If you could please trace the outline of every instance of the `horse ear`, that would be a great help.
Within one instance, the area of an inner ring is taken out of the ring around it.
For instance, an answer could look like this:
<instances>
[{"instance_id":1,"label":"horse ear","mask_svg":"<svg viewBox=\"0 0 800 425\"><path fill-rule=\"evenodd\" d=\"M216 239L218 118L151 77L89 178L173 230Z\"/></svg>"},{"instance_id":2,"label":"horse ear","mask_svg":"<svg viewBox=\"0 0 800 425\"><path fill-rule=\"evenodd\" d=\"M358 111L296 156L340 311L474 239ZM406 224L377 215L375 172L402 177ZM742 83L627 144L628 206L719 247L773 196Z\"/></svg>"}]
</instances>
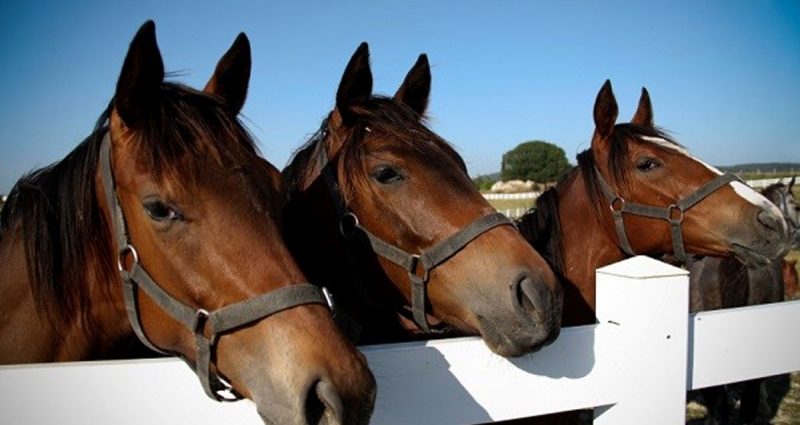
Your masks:
<instances>
[{"instance_id":1,"label":"horse ear","mask_svg":"<svg viewBox=\"0 0 800 425\"><path fill-rule=\"evenodd\" d=\"M372 93L372 85L373 81L369 61L369 51L367 42L362 42L357 49L351 58L345 70L338 88L336 98L336 108L342 120L342 125L349 126L354 123L356 116L353 108L366 103L369 99Z\"/></svg>"},{"instance_id":2,"label":"horse ear","mask_svg":"<svg viewBox=\"0 0 800 425\"><path fill-rule=\"evenodd\" d=\"M421 54L415 64L406 76L403 82L393 97L396 102L404 104L408 106L417 113L420 117L424 116L428 105L431 86L431 76L429 63L426 54Z\"/></svg>"},{"instance_id":3,"label":"horse ear","mask_svg":"<svg viewBox=\"0 0 800 425\"><path fill-rule=\"evenodd\" d=\"M248 38L244 33L240 33L229 49L219 61L211 78L203 89L204 92L215 95L221 98L234 116L240 112L244 104L246 98L251 71L251 50Z\"/></svg>"},{"instance_id":4,"label":"horse ear","mask_svg":"<svg viewBox=\"0 0 800 425\"><path fill-rule=\"evenodd\" d=\"M153 21L147 21L141 27L132 40L122 68L116 89L115 98L115 105L117 112L127 126L136 125L158 101L159 91L164 78L164 67L161 55L157 45L155 33L155 25Z\"/></svg>"},{"instance_id":5,"label":"horse ear","mask_svg":"<svg viewBox=\"0 0 800 425\"><path fill-rule=\"evenodd\" d=\"M637 110L631 122L631 123L653 128L654 123L652 107L650 97L647 89L643 87L640 98Z\"/></svg>"},{"instance_id":6,"label":"horse ear","mask_svg":"<svg viewBox=\"0 0 800 425\"><path fill-rule=\"evenodd\" d=\"M796 176L793 176L789 182L788 187L788 188L790 191L795 183L795 180Z\"/></svg>"},{"instance_id":7,"label":"horse ear","mask_svg":"<svg viewBox=\"0 0 800 425\"><path fill-rule=\"evenodd\" d=\"M598 135L603 136L608 136L612 131L618 115L618 107L611 86L610 80L606 80L599 92L594 107L594 112L595 130Z\"/></svg>"}]
</instances>

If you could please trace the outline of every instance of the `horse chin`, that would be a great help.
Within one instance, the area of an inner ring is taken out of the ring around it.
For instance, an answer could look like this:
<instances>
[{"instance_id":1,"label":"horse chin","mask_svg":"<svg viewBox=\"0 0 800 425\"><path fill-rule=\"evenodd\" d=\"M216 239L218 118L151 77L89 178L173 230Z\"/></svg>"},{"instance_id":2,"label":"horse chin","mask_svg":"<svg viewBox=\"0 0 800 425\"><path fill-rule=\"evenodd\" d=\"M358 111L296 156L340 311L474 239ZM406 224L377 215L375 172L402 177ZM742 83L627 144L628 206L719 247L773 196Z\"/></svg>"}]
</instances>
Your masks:
<instances>
[{"instance_id":1,"label":"horse chin","mask_svg":"<svg viewBox=\"0 0 800 425\"><path fill-rule=\"evenodd\" d=\"M735 258L750 267L761 266L766 266L772 263L775 258L782 258L789 249L785 249L776 257L769 257L755 250L739 244L732 244L730 248Z\"/></svg>"},{"instance_id":2,"label":"horse chin","mask_svg":"<svg viewBox=\"0 0 800 425\"><path fill-rule=\"evenodd\" d=\"M542 332L519 331L515 332L502 331L491 321L479 315L477 317L481 336L489 349L496 354L508 358L519 357L529 353L533 353L550 344L556 339L560 331L560 327L556 327L553 332L543 335Z\"/></svg>"}]
</instances>

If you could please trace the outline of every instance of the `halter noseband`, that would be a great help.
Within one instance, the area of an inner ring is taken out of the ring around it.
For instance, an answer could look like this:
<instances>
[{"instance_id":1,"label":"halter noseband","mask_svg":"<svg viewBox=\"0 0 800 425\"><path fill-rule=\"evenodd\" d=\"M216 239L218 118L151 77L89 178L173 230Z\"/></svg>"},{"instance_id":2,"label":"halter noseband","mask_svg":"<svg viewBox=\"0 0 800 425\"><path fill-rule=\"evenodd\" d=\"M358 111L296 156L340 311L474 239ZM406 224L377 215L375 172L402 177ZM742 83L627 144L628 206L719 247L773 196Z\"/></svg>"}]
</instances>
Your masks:
<instances>
[{"instance_id":1,"label":"halter noseband","mask_svg":"<svg viewBox=\"0 0 800 425\"><path fill-rule=\"evenodd\" d=\"M431 270L443 263L465 247L476 238L494 228L503 225L514 226L514 222L501 213L489 214L478 219L419 254L413 254L383 240L361 225L356 214L349 209L341 193L337 177L324 145L325 135L324 133L318 146L318 159L329 194L337 210L340 232L346 241L352 240L358 231L365 236L373 252L404 269L408 273L411 293L411 305L413 320L418 327L427 334L432 332L427 320L426 313L427 284ZM355 263L351 253L347 256Z\"/></svg>"},{"instance_id":2,"label":"halter noseband","mask_svg":"<svg viewBox=\"0 0 800 425\"><path fill-rule=\"evenodd\" d=\"M307 283L289 285L238 303L232 304L211 312L190 306L174 298L158 285L141 264L139 256L128 235L123 212L118 200L111 165L111 142L107 132L101 143L100 162L104 190L118 249L118 268L122 281L124 302L130 324L140 341L153 350L163 354L180 356L195 370L207 395L216 401L236 401L243 397L211 370L211 361L219 335L260 320L281 311L305 304L323 304L332 308L332 301L326 290ZM157 305L194 334L196 345L196 359L194 364L180 354L167 352L156 347L147 337L142 327L137 298L137 288L141 288ZM125 269L125 260L128 256L133 260L130 269ZM206 328L211 335L206 337Z\"/></svg>"},{"instance_id":3,"label":"halter noseband","mask_svg":"<svg viewBox=\"0 0 800 425\"><path fill-rule=\"evenodd\" d=\"M682 224L685 212L704 199L728 183L741 180L734 174L726 173L718 176L703 185L689 195L666 207L652 206L629 202L622 197L616 194L595 166L594 171L601 188L609 203L609 207L612 213L620 247L629 256L636 255L630 243L626 233L623 214L627 213L633 215L664 220L670 224L673 253L679 261L685 262L687 258L682 233Z\"/></svg>"}]
</instances>

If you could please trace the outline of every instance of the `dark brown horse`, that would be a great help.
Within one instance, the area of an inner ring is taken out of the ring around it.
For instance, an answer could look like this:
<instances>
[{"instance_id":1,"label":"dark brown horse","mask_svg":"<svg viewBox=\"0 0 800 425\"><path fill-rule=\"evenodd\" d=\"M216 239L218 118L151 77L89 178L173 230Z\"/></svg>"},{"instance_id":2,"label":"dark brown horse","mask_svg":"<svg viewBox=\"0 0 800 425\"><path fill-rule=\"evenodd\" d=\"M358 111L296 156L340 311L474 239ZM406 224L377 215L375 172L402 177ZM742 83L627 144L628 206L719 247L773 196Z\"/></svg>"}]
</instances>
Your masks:
<instances>
[{"instance_id":1,"label":"dark brown horse","mask_svg":"<svg viewBox=\"0 0 800 425\"><path fill-rule=\"evenodd\" d=\"M278 170L257 155L255 144L237 118L246 96L250 70L250 46L243 33L220 61L204 92L164 81L164 71L152 21L143 25L130 45L112 102L99 120L96 130L63 160L20 179L3 211L0 258L4 268L0 282L0 364L105 359L118 347L131 344L136 331L143 342L161 351L182 357L195 368L208 394L215 398L231 395L252 398L266 423L367 423L373 405L375 385L364 359L336 328L320 289L304 283L305 276L292 259L280 235L284 190Z\"/></svg>"},{"instance_id":2,"label":"dark brown horse","mask_svg":"<svg viewBox=\"0 0 800 425\"><path fill-rule=\"evenodd\" d=\"M431 80L427 56L421 56L393 97L372 96L372 81L367 44L362 44L352 57L344 73L336 97L336 107L323 122L319 131L295 156L284 173L290 187L290 198L285 215L287 241L300 266L313 281L328 285L344 308L363 326L361 342L401 341L422 330L436 331L443 322L465 333L482 335L488 346L500 355L517 356L536 349L552 341L560 330L561 288L544 259L529 246L509 221L497 213L472 185L461 157L441 138L424 125Z\"/></svg>"},{"instance_id":3,"label":"dark brown horse","mask_svg":"<svg viewBox=\"0 0 800 425\"><path fill-rule=\"evenodd\" d=\"M734 258L701 257L688 259L685 266L690 272L690 311L694 312L772 303L783 301L785 296L792 296L794 291L787 288L792 285L791 271L795 267L781 258L766 265L748 265ZM791 240L796 244L797 238L798 204L791 190L795 180L793 177L788 185L779 182L766 187L761 193L780 210L788 225ZM753 423L761 410L762 416L776 413L773 409L759 409L763 404L761 387L764 379L756 379L744 383L744 388L741 394L740 414L743 423ZM731 412L729 408L726 387L710 387L702 390L704 401L709 409L708 424L717 421L727 423L730 418Z\"/></svg>"},{"instance_id":4,"label":"dark brown horse","mask_svg":"<svg viewBox=\"0 0 800 425\"><path fill-rule=\"evenodd\" d=\"M590 149L578 155L578 166L537 200L536 207L519 220L520 230L539 252L543 253L565 284L563 325L580 325L594 322L595 288L595 269L634 254L660 255L670 253L680 256L690 253L723 256L735 256L749 263L766 263L782 255L787 249L787 224L776 207L764 197L731 176L722 173L692 156L665 133L654 126L652 109L648 93L643 89L638 108L631 123L616 124L618 108L608 80L598 94L594 108L595 129Z\"/></svg>"}]
</instances>

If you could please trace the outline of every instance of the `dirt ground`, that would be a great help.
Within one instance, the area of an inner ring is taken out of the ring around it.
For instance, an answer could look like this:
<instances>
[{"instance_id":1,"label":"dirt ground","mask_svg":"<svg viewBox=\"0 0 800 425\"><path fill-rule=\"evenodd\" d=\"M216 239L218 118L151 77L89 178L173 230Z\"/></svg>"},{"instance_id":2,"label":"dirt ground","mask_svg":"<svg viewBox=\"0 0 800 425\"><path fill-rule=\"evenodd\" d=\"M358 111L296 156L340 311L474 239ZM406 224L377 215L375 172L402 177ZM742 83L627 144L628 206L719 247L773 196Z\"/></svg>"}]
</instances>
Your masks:
<instances>
[{"instance_id":1,"label":"dirt ground","mask_svg":"<svg viewBox=\"0 0 800 425\"><path fill-rule=\"evenodd\" d=\"M796 425L800 425L800 372L796 372L790 375L784 375L767 378L763 384L763 389L767 394L759 409L755 424ZM706 419L708 413L706 407L702 405L702 395L692 393L690 397L690 402L687 407L687 425L702 425L707 424ZM725 424L732 425L743 425L740 415L739 405L737 401L742 389L742 384L731 384L729 388L727 404L730 412L729 421Z\"/></svg>"}]
</instances>

